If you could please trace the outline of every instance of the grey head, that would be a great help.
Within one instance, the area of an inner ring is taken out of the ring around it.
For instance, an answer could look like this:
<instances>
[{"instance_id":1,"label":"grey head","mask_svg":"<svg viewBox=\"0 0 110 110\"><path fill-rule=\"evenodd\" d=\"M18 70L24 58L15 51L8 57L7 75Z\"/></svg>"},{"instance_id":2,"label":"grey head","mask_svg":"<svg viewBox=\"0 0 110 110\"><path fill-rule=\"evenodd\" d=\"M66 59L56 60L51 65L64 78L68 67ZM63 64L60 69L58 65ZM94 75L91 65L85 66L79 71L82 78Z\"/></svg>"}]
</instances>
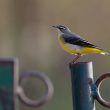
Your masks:
<instances>
[{"instance_id":1,"label":"grey head","mask_svg":"<svg viewBox=\"0 0 110 110\"><path fill-rule=\"evenodd\" d=\"M51 26L55 28L56 28L62 33L70 32L69 28L62 25L57 25L59 26Z\"/></svg>"}]
</instances>

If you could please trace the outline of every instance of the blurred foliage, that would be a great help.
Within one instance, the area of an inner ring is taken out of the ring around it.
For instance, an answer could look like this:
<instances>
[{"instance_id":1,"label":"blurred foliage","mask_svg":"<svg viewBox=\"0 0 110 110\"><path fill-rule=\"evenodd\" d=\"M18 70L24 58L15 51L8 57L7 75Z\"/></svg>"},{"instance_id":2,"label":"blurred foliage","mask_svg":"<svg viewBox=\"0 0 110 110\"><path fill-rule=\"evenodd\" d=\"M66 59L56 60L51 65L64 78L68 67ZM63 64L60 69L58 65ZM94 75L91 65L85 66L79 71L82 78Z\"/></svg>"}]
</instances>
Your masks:
<instances>
[{"instance_id":1,"label":"blurred foliage","mask_svg":"<svg viewBox=\"0 0 110 110\"><path fill-rule=\"evenodd\" d=\"M63 24L69 27L73 31L88 40L102 48L109 51L110 45L110 6L110 0L0 0L0 57L18 57L20 64L20 72L31 70L38 70L43 72L47 74L53 82L55 90L53 98L48 104L44 106L37 109L41 110L45 109L46 110L57 110L55 109L62 110L72 110L71 88L70 77L70 72L68 67L68 63L73 59L73 57L64 52L60 47L57 40L57 35L55 30L50 27L53 25L59 24ZM110 55L105 56L97 55L87 56L82 58L81 61L94 61L94 73L95 79L101 74L105 72L109 72L110 70L109 66L110 62ZM110 83L108 83L102 88L105 89L103 93L105 97L110 97L109 92L110 90L106 89ZM27 107L20 103L20 110L37 110L34 108ZM108 109L103 107L99 104L97 104L97 110L106 110ZM31 91L30 94L34 94Z\"/></svg>"}]
</instances>

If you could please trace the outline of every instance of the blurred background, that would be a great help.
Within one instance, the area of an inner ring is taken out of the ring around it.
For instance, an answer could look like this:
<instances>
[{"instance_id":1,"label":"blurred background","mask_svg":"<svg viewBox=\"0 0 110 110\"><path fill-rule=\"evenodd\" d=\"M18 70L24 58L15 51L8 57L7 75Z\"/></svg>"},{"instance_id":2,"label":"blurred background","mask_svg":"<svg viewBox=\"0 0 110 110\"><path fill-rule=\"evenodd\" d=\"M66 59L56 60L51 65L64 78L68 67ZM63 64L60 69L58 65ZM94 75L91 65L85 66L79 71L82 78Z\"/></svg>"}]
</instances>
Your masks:
<instances>
[{"instance_id":1,"label":"blurred background","mask_svg":"<svg viewBox=\"0 0 110 110\"><path fill-rule=\"evenodd\" d=\"M72 110L71 88L70 73L68 65L74 57L65 52L60 48L57 37L57 31L50 27L53 25L62 24L67 26L74 32L82 36L87 40L90 41L101 48L106 50L110 53L110 0L0 0L0 57L16 57L19 59L20 73L30 70L37 70L45 73L50 78L53 83L55 91L52 100L47 104L39 108L34 108L28 107L19 102L19 110L37 110L35 109L44 110ZM91 56L86 56L80 59L80 61L93 61L94 67L94 76L95 80L102 74L110 71L110 55L103 56L101 55L89 55ZM24 87L27 89L29 97L35 97L35 93L39 93L41 86L36 86L35 80L31 80L27 87ZM110 100L110 89L108 89L110 85L109 79L102 84L101 89L101 94L106 100ZM96 106L97 110L109 110L101 106L96 100Z\"/></svg>"}]
</instances>

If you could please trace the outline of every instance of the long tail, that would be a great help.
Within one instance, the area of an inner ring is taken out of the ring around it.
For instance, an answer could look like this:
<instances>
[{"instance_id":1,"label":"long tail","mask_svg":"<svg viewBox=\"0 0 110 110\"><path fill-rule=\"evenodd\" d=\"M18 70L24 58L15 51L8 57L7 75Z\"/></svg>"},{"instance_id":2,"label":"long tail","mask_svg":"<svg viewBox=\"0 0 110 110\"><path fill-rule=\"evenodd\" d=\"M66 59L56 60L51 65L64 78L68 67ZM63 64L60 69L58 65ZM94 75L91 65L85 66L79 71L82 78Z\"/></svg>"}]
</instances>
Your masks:
<instances>
[{"instance_id":1,"label":"long tail","mask_svg":"<svg viewBox=\"0 0 110 110\"><path fill-rule=\"evenodd\" d=\"M100 50L102 55L110 54L110 53L103 50Z\"/></svg>"}]
</instances>

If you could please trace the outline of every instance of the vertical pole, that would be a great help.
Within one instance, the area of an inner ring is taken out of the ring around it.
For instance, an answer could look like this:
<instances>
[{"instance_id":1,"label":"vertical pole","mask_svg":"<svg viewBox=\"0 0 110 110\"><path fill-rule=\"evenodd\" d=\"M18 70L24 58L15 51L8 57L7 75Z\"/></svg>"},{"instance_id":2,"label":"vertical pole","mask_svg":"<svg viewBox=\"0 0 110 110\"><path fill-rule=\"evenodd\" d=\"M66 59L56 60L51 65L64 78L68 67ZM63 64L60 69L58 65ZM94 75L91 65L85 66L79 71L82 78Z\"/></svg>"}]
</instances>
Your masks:
<instances>
[{"instance_id":1,"label":"vertical pole","mask_svg":"<svg viewBox=\"0 0 110 110\"><path fill-rule=\"evenodd\" d=\"M93 73L92 62L80 62L73 64L72 62L70 65L71 75L72 87L72 91L73 105L73 109L76 110L95 110L94 100L92 94L92 84L94 83L93 80Z\"/></svg>"}]
</instances>

